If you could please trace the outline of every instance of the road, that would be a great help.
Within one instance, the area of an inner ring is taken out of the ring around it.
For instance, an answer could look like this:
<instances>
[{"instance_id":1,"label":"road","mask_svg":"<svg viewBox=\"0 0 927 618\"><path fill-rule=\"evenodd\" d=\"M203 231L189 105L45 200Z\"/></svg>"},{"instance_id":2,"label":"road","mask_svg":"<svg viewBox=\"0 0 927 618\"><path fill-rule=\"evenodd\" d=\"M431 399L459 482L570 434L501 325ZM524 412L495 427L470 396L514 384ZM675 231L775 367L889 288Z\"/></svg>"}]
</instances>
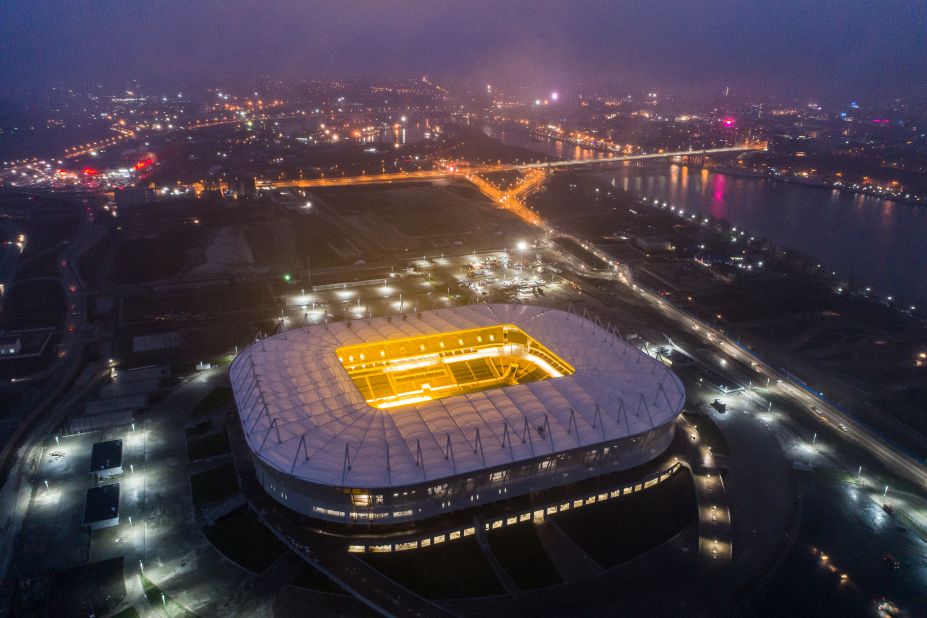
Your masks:
<instances>
[{"instance_id":1,"label":"road","mask_svg":"<svg viewBox=\"0 0 927 618\"><path fill-rule=\"evenodd\" d=\"M524 189L515 188L498 196L514 193L514 197L523 197L536 188L543 178L533 180L534 176L530 172L534 170L551 169L559 169L584 165L617 163L629 161L711 154L727 154L760 150L765 150L765 145L744 144L739 146L709 149L680 151L580 160L569 160L519 165L508 165L504 164L471 166L463 165L453 171L446 169L428 170L330 178L291 180L256 179L257 187L268 188L304 188L340 186L431 180L458 176L480 186L479 182L488 183L478 175L496 172L515 170L527 172L528 185Z\"/></svg>"},{"instance_id":2,"label":"road","mask_svg":"<svg viewBox=\"0 0 927 618\"><path fill-rule=\"evenodd\" d=\"M718 148L668 152L633 155L628 155L613 157L606 157L595 159L572 160L526 164L512 167L522 170L536 168L544 168L549 169L554 168L573 167L585 165L604 164L618 162L654 159L682 156L696 156L716 154L730 154L738 152L761 151L766 149L766 144L744 144L738 146Z\"/></svg>"},{"instance_id":3,"label":"road","mask_svg":"<svg viewBox=\"0 0 927 618\"><path fill-rule=\"evenodd\" d=\"M107 373L106 369L97 372L90 384L80 390L72 390L66 398L51 410L47 409L68 387L81 367L83 340L88 328L85 322L87 311L82 279L76 267L77 260L91 246L97 237L93 213L81 207L80 226L75 236L58 257L59 278L67 300L66 329L59 346L60 354L42 374L55 377L43 391L43 395L0 451L0 477L8 471L0 488L0 511L9 515L0 527L0 581L6 582L8 568L33 488L30 477L34 470L48 434L70 409L73 404Z\"/></svg>"},{"instance_id":4,"label":"road","mask_svg":"<svg viewBox=\"0 0 927 618\"><path fill-rule=\"evenodd\" d=\"M900 451L847 414L792 382L784 375L727 337L723 332L692 317L658 295L635 283L630 269L624 268L617 278L669 319L691 332L701 333L709 344L719 352L755 369L760 375L769 378L771 384L776 384L781 394L800 404L800 408L806 410L808 415L819 420L826 418L827 422L837 425L845 437L870 453L899 475L910 480L923 489L927 489L927 467L922 463ZM596 249L595 254L604 259L611 258ZM814 414L815 407L820 414Z\"/></svg>"},{"instance_id":5,"label":"road","mask_svg":"<svg viewBox=\"0 0 927 618\"><path fill-rule=\"evenodd\" d=\"M693 330L700 330L711 336L709 340L718 351L741 362L754 367L758 373L770 379L770 383L775 383L782 394L799 404L809 415L827 418L828 422L837 424L846 438L865 449L898 474L927 490L927 470L923 464L896 449L853 418L820 398L789 381L787 377L765 363L727 338L723 333L698 321L650 292L638 288L639 292L651 302L656 304L663 313ZM814 414L815 407L822 415Z\"/></svg>"},{"instance_id":6,"label":"road","mask_svg":"<svg viewBox=\"0 0 927 618\"><path fill-rule=\"evenodd\" d=\"M487 172L475 172L471 170L464 177L473 184L485 195L495 202L498 206L515 214L527 222L537 226L541 224L540 217L526 206L524 199L532 192L540 188L548 176L545 172L538 170L531 170L527 172L521 182L510 189L506 190L500 189L480 175Z\"/></svg>"},{"instance_id":7,"label":"road","mask_svg":"<svg viewBox=\"0 0 927 618\"><path fill-rule=\"evenodd\" d=\"M257 180L257 187L262 188L307 188L352 186L370 184L423 181L440 179L455 176L455 172L440 170L428 170L344 177L277 181L271 180Z\"/></svg>"}]
</instances>

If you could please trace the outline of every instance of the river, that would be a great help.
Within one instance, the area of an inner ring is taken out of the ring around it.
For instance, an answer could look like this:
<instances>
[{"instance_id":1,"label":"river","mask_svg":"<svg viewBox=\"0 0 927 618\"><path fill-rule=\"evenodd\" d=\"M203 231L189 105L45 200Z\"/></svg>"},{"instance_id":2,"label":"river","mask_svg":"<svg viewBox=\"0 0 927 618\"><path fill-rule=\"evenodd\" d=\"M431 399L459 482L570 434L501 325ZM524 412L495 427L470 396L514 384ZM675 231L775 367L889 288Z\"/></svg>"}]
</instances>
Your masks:
<instances>
[{"instance_id":1,"label":"river","mask_svg":"<svg viewBox=\"0 0 927 618\"><path fill-rule=\"evenodd\" d=\"M607 181L640 197L655 198L686 210L722 218L758 237L765 237L780 247L796 250L811 257L828 269L855 282L872 287L875 292L901 300L924 304L927 300L927 208L880 199L875 197L795 184L777 180L719 173L667 163L650 162L602 171ZM554 141L536 141L523 133L487 127L485 132L509 145L519 146L555 157L575 159L600 158L605 154Z\"/></svg>"}]
</instances>

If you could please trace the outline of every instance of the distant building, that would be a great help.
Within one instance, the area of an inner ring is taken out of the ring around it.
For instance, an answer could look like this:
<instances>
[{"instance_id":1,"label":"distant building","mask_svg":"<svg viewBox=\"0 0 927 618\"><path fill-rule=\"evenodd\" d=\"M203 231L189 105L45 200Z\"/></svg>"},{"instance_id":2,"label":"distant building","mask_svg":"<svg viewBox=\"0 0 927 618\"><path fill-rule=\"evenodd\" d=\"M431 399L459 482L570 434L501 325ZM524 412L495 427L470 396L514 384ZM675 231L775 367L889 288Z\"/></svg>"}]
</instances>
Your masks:
<instances>
[{"instance_id":1,"label":"distant building","mask_svg":"<svg viewBox=\"0 0 927 618\"><path fill-rule=\"evenodd\" d=\"M0 356L11 356L19 354L22 349L22 344L21 339L17 336L0 336Z\"/></svg>"},{"instance_id":2,"label":"distant building","mask_svg":"<svg viewBox=\"0 0 927 618\"><path fill-rule=\"evenodd\" d=\"M83 518L83 524L93 530L119 525L119 503L120 485L116 483L98 487L93 487L87 490Z\"/></svg>"},{"instance_id":3,"label":"distant building","mask_svg":"<svg viewBox=\"0 0 927 618\"><path fill-rule=\"evenodd\" d=\"M672 245L670 241L666 239L658 237L637 237L635 241L637 246L646 251L672 251Z\"/></svg>"},{"instance_id":4,"label":"distant building","mask_svg":"<svg viewBox=\"0 0 927 618\"><path fill-rule=\"evenodd\" d=\"M114 193L116 205L121 208L128 207L133 207L156 202L156 194L154 189L143 187L131 187L117 190Z\"/></svg>"},{"instance_id":5,"label":"distant building","mask_svg":"<svg viewBox=\"0 0 927 618\"><path fill-rule=\"evenodd\" d=\"M245 178L237 178L230 183L229 189L231 194L236 197L250 197L255 195L257 191L255 177L247 177Z\"/></svg>"},{"instance_id":6,"label":"distant building","mask_svg":"<svg viewBox=\"0 0 927 618\"><path fill-rule=\"evenodd\" d=\"M105 479L122 473L123 469L122 464L123 444L121 439L95 443L92 448L90 470L90 474L98 479Z\"/></svg>"}]
</instances>

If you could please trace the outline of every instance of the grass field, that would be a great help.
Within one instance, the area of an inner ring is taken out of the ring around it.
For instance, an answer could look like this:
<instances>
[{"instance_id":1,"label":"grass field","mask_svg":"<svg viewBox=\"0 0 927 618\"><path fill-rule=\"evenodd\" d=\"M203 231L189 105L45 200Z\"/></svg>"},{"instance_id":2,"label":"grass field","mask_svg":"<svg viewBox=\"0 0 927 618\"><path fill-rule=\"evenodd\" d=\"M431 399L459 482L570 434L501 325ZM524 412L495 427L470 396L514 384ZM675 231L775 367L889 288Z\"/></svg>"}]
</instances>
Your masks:
<instances>
[{"instance_id":1,"label":"grass field","mask_svg":"<svg viewBox=\"0 0 927 618\"><path fill-rule=\"evenodd\" d=\"M604 568L610 568L626 562L668 540L681 531L697 517L697 510L692 479L687 469L683 468L667 481L646 490L594 505L554 515L552 519L570 538Z\"/></svg>"},{"instance_id":2,"label":"grass field","mask_svg":"<svg viewBox=\"0 0 927 618\"><path fill-rule=\"evenodd\" d=\"M527 590L554 585L563 581L538 537L533 524L522 524L521 525L509 526L490 532L488 538L490 548L505 570L521 590Z\"/></svg>"},{"instance_id":3,"label":"grass field","mask_svg":"<svg viewBox=\"0 0 927 618\"><path fill-rule=\"evenodd\" d=\"M3 310L0 314L0 329L9 330L49 327L60 327L64 324L66 305L64 293L58 281L46 280L35 280L12 284L3 300Z\"/></svg>"},{"instance_id":4,"label":"grass field","mask_svg":"<svg viewBox=\"0 0 927 618\"><path fill-rule=\"evenodd\" d=\"M203 436L211 432L213 428L213 424L212 420L208 419L207 420L200 422L193 426L186 429L186 435L188 439Z\"/></svg>"},{"instance_id":5,"label":"grass field","mask_svg":"<svg viewBox=\"0 0 927 618\"><path fill-rule=\"evenodd\" d=\"M239 491L238 482L233 463L226 463L194 475L190 476L193 501L195 509L199 512L206 505L223 501Z\"/></svg>"},{"instance_id":6,"label":"grass field","mask_svg":"<svg viewBox=\"0 0 927 618\"><path fill-rule=\"evenodd\" d=\"M459 598L502 594L505 590L498 581L473 537L418 550L378 554L363 554L363 559L388 577L419 594L428 598Z\"/></svg>"},{"instance_id":7,"label":"grass field","mask_svg":"<svg viewBox=\"0 0 927 618\"><path fill-rule=\"evenodd\" d=\"M228 437L224 430L219 432L201 437L189 439L187 444L188 456L191 462L209 458L224 454L229 453L231 449Z\"/></svg>"},{"instance_id":8,"label":"grass field","mask_svg":"<svg viewBox=\"0 0 927 618\"><path fill-rule=\"evenodd\" d=\"M339 594L345 594L344 590L329 578L308 564L303 564L290 585L301 588Z\"/></svg>"},{"instance_id":9,"label":"grass field","mask_svg":"<svg viewBox=\"0 0 927 618\"><path fill-rule=\"evenodd\" d=\"M601 270L607 270L611 268L609 264L571 239L565 237L553 238L553 242L564 251L570 254L590 268Z\"/></svg>"},{"instance_id":10,"label":"grass field","mask_svg":"<svg viewBox=\"0 0 927 618\"><path fill-rule=\"evenodd\" d=\"M191 417L195 417L207 415L230 403L232 399L232 391L230 387L224 386L220 386L212 391L194 407Z\"/></svg>"},{"instance_id":11,"label":"grass field","mask_svg":"<svg viewBox=\"0 0 927 618\"><path fill-rule=\"evenodd\" d=\"M248 507L241 507L216 521L215 525L204 528L203 532L208 539L223 555L243 568L255 574L263 573L284 554L286 548L256 517Z\"/></svg>"}]
</instances>

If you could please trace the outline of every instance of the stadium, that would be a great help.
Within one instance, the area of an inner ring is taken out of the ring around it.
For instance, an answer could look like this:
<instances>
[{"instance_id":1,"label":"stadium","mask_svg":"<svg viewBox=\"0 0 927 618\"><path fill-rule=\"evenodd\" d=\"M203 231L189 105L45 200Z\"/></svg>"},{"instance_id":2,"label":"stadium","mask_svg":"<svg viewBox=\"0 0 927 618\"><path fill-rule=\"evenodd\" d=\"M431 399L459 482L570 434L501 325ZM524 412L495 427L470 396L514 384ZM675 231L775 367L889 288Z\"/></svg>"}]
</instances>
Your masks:
<instances>
[{"instance_id":1,"label":"stadium","mask_svg":"<svg viewBox=\"0 0 927 618\"><path fill-rule=\"evenodd\" d=\"M686 396L681 382L668 368L623 340L616 331L571 312L526 305L482 304L310 326L286 331L252 344L235 359L230 369L232 389L248 447L252 453L259 482L272 497L290 509L313 518L344 523L395 524L419 520L638 466L658 457L669 445Z\"/></svg>"}]
</instances>

